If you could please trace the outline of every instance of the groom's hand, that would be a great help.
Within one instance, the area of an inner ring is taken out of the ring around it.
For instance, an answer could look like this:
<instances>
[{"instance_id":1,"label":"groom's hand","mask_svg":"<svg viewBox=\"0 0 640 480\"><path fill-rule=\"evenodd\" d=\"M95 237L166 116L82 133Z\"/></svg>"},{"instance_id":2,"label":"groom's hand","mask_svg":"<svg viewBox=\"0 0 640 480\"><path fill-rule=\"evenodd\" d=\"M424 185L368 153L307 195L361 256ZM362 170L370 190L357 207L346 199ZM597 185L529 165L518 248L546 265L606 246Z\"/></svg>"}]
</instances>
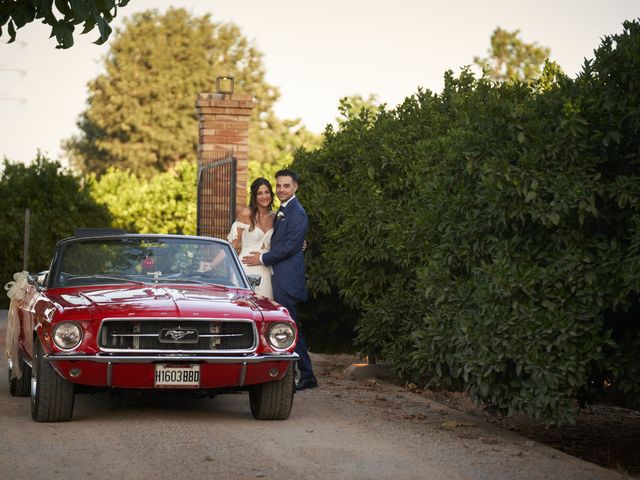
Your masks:
<instances>
[{"instance_id":1,"label":"groom's hand","mask_svg":"<svg viewBox=\"0 0 640 480\"><path fill-rule=\"evenodd\" d=\"M260 259L260 252L258 251L253 251L248 255L242 257L242 263L248 266L257 266L262 265Z\"/></svg>"}]
</instances>

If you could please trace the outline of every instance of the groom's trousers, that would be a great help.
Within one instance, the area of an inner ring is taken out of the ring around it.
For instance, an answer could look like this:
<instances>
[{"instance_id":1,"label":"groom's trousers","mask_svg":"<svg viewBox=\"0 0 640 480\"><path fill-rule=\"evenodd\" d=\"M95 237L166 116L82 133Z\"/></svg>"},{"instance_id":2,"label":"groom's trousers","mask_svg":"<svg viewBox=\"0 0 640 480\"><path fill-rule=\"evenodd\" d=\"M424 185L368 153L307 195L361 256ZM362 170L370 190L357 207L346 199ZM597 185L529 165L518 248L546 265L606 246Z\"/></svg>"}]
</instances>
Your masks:
<instances>
[{"instance_id":1,"label":"groom's trousers","mask_svg":"<svg viewBox=\"0 0 640 480\"><path fill-rule=\"evenodd\" d=\"M312 367L312 365L304 338L301 331L300 324L298 320L296 303L300 300L291 296L274 282L273 287L274 300L287 309L291 317L295 322L298 328L298 337L295 352L299 355L298 368L301 373L301 380L311 380L315 378Z\"/></svg>"}]
</instances>

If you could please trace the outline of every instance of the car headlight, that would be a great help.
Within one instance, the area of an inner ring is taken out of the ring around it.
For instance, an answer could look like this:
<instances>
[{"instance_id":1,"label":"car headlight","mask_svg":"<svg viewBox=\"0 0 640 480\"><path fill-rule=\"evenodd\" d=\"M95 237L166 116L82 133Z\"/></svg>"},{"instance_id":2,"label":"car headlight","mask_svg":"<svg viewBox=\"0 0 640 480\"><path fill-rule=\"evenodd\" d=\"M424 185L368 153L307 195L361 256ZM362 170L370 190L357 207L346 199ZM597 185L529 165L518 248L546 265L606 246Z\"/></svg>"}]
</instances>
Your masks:
<instances>
[{"instance_id":1,"label":"car headlight","mask_svg":"<svg viewBox=\"0 0 640 480\"><path fill-rule=\"evenodd\" d=\"M76 348L82 340L83 335L82 330L79 325L73 322L63 322L54 327L53 333L53 341L57 347L63 350L70 350Z\"/></svg>"},{"instance_id":2,"label":"car headlight","mask_svg":"<svg viewBox=\"0 0 640 480\"><path fill-rule=\"evenodd\" d=\"M277 350L287 350L294 342L296 335L294 328L290 324L284 323L275 323L268 328L267 339L272 347Z\"/></svg>"}]
</instances>

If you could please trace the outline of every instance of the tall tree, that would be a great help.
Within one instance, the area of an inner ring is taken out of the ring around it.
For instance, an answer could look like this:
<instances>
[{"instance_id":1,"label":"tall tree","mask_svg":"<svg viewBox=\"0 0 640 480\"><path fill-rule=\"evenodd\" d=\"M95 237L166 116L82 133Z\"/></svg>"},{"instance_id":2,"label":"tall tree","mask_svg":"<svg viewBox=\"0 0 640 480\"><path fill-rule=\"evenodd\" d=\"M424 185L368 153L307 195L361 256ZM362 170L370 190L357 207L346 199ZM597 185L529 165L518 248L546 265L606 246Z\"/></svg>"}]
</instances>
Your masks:
<instances>
[{"instance_id":1,"label":"tall tree","mask_svg":"<svg viewBox=\"0 0 640 480\"><path fill-rule=\"evenodd\" d=\"M57 42L57 48L68 48L74 45L73 35L76 25L83 24L83 34L93 30L97 25L100 36L94 43L103 44L108 38L112 30L109 24L115 17L118 8L126 6L130 0L55 0L55 5L53 0L1 0L0 5L0 37L3 33L2 27L7 26L7 32L10 38L9 43L13 42L16 38L17 30L34 21L40 20L45 24L51 26L51 37L55 37Z\"/></svg>"},{"instance_id":2,"label":"tall tree","mask_svg":"<svg viewBox=\"0 0 640 480\"><path fill-rule=\"evenodd\" d=\"M550 49L534 43L527 43L519 38L520 30L510 32L497 27L491 37L491 44L486 58L474 57L474 63L482 68L488 77L498 81L530 81L539 77L545 61L550 56Z\"/></svg>"},{"instance_id":3,"label":"tall tree","mask_svg":"<svg viewBox=\"0 0 640 480\"><path fill-rule=\"evenodd\" d=\"M131 170L134 174L148 177L159 171L167 171L183 159L195 160L198 137L198 126L194 103L197 93L215 90L215 77L230 74L235 77L236 91L251 94L257 102L251 129L252 159L261 162L277 156L275 136L287 138L294 129L277 122L271 107L280 94L277 89L266 82L261 52L244 37L238 27L232 24L213 23L208 15L193 16L183 9L169 9L163 14L153 10L137 14L126 21L122 30L117 32L104 63L105 72L89 83L88 107L77 122L81 133L65 142L65 148L73 165L85 172L103 173L110 166Z\"/></svg>"}]
</instances>

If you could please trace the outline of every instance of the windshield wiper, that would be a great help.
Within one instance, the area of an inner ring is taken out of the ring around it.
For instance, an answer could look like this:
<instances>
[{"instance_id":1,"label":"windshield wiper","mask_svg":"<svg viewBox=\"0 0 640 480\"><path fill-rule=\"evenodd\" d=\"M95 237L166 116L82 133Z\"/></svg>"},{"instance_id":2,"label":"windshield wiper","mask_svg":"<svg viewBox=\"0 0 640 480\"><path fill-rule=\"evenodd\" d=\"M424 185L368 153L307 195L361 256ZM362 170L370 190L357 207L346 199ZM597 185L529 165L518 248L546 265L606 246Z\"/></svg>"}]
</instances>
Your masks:
<instances>
[{"instance_id":1,"label":"windshield wiper","mask_svg":"<svg viewBox=\"0 0 640 480\"><path fill-rule=\"evenodd\" d=\"M113 280L140 285L147 285L143 282L134 280L124 277L104 275L87 275L83 276L73 276L66 279L64 281L65 284L71 282L72 284L75 280L96 279Z\"/></svg>"},{"instance_id":2,"label":"windshield wiper","mask_svg":"<svg viewBox=\"0 0 640 480\"><path fill-rule=\"evenodd\" d=\"M176 284L183 283L192 283L216 287L223 289L226 291L228 290L228 286L222 284L214 283L204 280L204 279L211 278L211 275L204 273L197 272L193 272L188 274L174 277L169 276L167 277L160 277L156 280L159 282L176 283ZM185 276L197 276L203 279L190 278L185 278Z\"/></svg>"},{"instance_id":3,"label":"windshield wiper","mask_svg":"<svg viewBox=\"0 0 640 480\"><path fill-rule=\"evenodd\" d=\"M153 281L156 281L154 282L176 283L189 283L209 285L208 283L201 280L192 279L188 279L175 277L174 278L168 277L161 277Z\"/></svg>"}]
</instances>

